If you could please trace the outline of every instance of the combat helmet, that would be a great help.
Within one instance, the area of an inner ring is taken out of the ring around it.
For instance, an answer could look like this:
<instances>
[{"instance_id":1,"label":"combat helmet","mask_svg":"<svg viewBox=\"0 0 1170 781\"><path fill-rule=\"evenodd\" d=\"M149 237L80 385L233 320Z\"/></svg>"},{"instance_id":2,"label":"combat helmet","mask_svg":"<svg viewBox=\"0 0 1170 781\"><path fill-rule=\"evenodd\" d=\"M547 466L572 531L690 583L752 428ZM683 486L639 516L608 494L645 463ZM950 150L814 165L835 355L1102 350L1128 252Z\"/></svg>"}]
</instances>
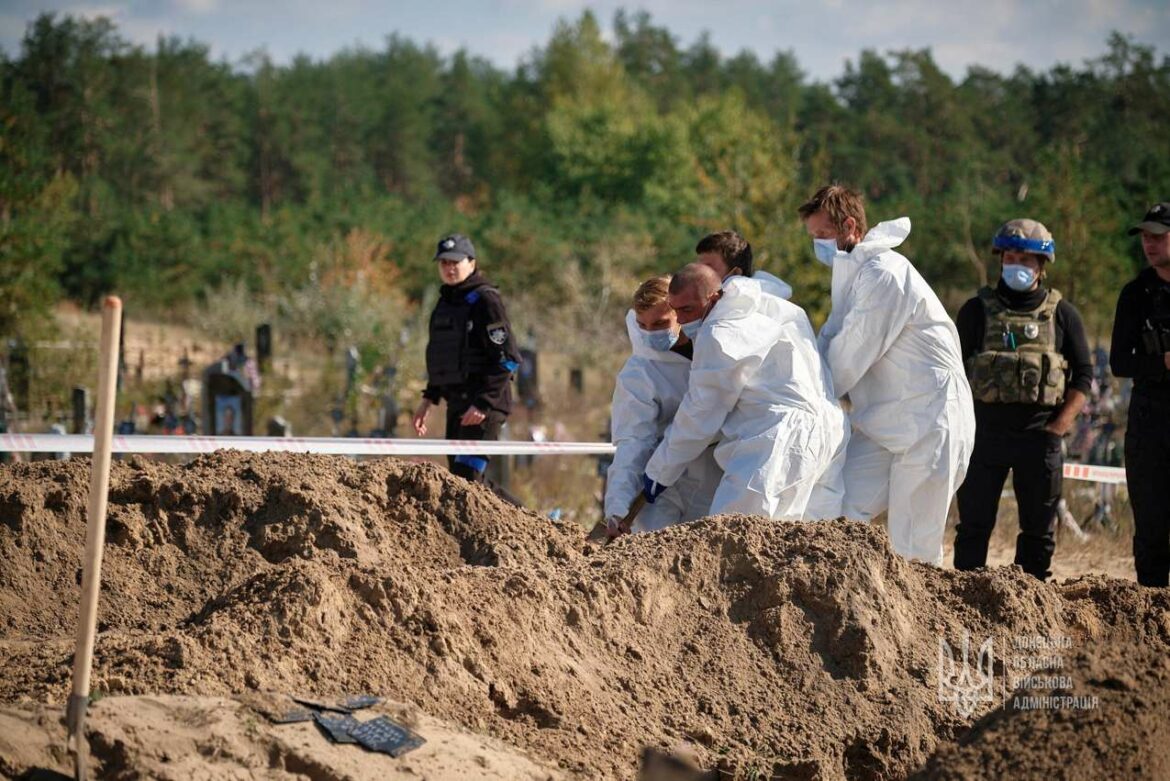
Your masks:
<instances>
[{"instance_id":1,"label":"combat helmet","mask_svg":"<svg viewBox=\"0 0 1170 781\"><path fill-rule=\"evenodd\" d=\"M1040 222L1025 217L1008 221L997 230L992 243L994 254L999 255L1006 250L1010 250L1042 255L1051 263L1055 261L1055 243L1049 230Z\"/></svg>"}]
</instances>

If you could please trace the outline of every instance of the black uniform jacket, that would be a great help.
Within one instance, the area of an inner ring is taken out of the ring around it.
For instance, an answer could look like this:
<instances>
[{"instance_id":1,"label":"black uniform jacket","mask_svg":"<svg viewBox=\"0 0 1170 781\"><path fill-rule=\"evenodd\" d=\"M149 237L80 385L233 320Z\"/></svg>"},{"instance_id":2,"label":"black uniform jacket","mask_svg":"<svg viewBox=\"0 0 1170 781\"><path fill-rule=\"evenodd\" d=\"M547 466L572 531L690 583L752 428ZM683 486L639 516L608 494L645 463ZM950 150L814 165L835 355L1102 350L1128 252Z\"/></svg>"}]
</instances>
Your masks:
<instances>
[{"instance_id":1,"label":"black uniform jacket","mask_svg":"<svg viewBox=\"0 0 1170 781\"><path fill-rule=\"evenodd\" d=\"M1113 326L1110 357L1111 372L1117 377L1134 378L1134 394L1155 396L1164 399L1170 399L1170 374L1165 365L1164 354L1152 354L1143 346L1142 332L1147 323L1154 327L1170 328L1170 284L1161 279L1153 268L1147 267L1133 280L1124 286L1119 297Z\"/></svg>"},{"instance_id":2,"label":"black uniform jacket","mask_svg":"<svg viewBox=\"0 0 1170 781\"><path fill-rule=\"evenodd\" d=\"M511 380L521 360L500 294L480 272L476 271L458 285L440 287L440 299L431 317L427 356L428 382L422 396L435 404L441 399L453 402L471 404L485 412L493 409L508 415L512 404Z\"/></svg>"}]
</instances>

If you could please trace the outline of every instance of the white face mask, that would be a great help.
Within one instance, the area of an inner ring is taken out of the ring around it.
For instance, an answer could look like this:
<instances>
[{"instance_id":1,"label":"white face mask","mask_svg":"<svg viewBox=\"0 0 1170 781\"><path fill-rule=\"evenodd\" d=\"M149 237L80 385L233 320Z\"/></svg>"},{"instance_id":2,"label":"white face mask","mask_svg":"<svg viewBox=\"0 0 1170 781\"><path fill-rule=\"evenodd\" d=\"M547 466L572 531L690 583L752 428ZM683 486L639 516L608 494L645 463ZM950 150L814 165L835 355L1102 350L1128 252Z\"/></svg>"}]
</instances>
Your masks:
<instances>
[{"instance_id":1,"label":"white face mask","mask_svg":"<svg viewBox=\"0 0 1170 781\"><path fill-rule=\"evenodd\" d=\"M836 239L819 239L813 238L813 245L814 253L818 261L831 268L838 254L844 254L838 248Z\"/></svg>"},{"instance_id":2,"label":"white face mask","mask_svg":"<svg viewBox=\"0 0 1170 781\"><path fill-rule=\"evenodd\" d=\"M1037 272L1028 266L1011 264L1004 264L1002 271L1002 278L1009 288L1018 292L1022 292L1030 290L1035 283L1037 278Z\"/></svg>"},{"instance_id":3,"label":"white face mask","mask_svg":"<svg viewBox=\"0 0 1170 781\"><path fill-rule=\"evenodd\" d=\"M671 328L653 331L642 331L643 340L647 347L653 350L661 352L667 352L672 348L679 338L679 334Z\"/></svg>"}]
</instances>

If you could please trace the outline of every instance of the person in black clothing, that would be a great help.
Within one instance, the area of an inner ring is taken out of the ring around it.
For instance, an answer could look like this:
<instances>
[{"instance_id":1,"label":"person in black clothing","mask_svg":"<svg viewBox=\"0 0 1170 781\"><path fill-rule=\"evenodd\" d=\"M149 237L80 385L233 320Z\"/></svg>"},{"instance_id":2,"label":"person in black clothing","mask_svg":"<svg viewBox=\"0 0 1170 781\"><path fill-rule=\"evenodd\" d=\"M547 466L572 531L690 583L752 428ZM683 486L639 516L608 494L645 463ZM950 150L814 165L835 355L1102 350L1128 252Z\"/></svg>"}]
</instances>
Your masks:
<instances>
[{"instance_id":1,"label":"person in black clothing","mask_svg":"<svg viewBox=\"0 0 1170 781\"><path fill-rule=\"evenodd\" d=\"M995 288L985 287L959 310L956 323L974 399L976 426L975 444L967 475L957 494L959 514L954 550L954 568L966 571L984 566L1005 480L1011 470L1019 515L1015 563L1041 580L1049 577L1063 473L1062 437L1070 432L1091 388L1093 363L1079 312L1056 291L1044 287L1045 265L1054 261L1055 244L1045 226L1035 221L1021 218L1002 225L993 241L993 252L1002 258L1001 278Z\"/></svg>"},{"instance_id":2,"label":"person in black clothing","mask_svg":"<svg viewBox=\"0 0 1170 781\"><path fill-rule=\"evenodd\" d=\"M500 294L478 270L473 243L464 235L453 234L441 239L435 256L443 283L438 301L431 316L426 357L428 380L421 402L413 415L413 425L419 437L427 433L426 419L430 408L441 400L446 402L446 439L496 441L512 408L511 379L519 365L520 357ZM448 456L449 467L453 473L469 480L486 483L484 475L489 459L484 455ZM515 499L493 485L493 490L515 504Z\"/></svg>"},{"instance_id":3,"label":"person in black clothing","mask_svg":"<svg viewBox=\"0 0 1170 781\"><path fill-rule=\"evenodd\" d=\"M1153 205L1141 222L1129 230L1129 235L1140 234L1143 251L1149 266L1123 288L1118 299L1112 335L1110 367L1115 377L1134 378L1124 447L1126 480L1134 517L1133 552L1138 583L1148 586L1167 586L1170 573L1170 382L1170 201Z\"/></svg>"}]
</instances>

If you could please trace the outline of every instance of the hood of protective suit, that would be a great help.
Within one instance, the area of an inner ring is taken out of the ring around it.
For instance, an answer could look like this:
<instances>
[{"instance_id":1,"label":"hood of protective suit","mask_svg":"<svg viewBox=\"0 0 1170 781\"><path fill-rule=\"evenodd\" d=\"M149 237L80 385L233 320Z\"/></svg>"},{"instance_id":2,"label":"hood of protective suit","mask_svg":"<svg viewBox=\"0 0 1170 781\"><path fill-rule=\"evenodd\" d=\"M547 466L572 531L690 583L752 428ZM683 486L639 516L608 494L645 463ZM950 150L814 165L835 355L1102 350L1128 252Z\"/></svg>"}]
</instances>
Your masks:
<instances>
[{"instance_id":1,"label":"hood of protective suit","mask_svg":"<svg viewBox=\"0 0 1170 781\"><path fill-rule=\"evenodd\" d=\"M881 222L871 228L864 238L854 249L855 252L858 248L875 248L879 251L890 249L900 246L910 234L911 228L911 220L907 217L901 217L895 219Z\"/></svg>"},{"instance_id":2,"label":"hood of protective suit","mask_svg":"<svg viewBox=\"0 0 1170 781\"><path fill-rule=\"evenodd\" d=\"M907 217L901 217L896 219L882 222L873 227L852 251L834 261L833 270L834 282L838 276L838 270L852 275L866 261L873 257L903 244L911 231L911 220Z\"/></svg>"},{"instance_id":3,"label":"hood of protective suit","mask_svg":"<svg viewBox=\"0 0 1170 781\"><path fill-rule=\"evenodd\" d=\"M724 282L721 297L707 317L723 321L732 321L749 317L756 314L761 314L783 323L803 319L804 311L787 302L792 292L791 286L774 276L765 272L757 272L751 277L734 276ZM748 340L758 336L763 340L775 339L775 335L770 331L742 334Z\"/></svg>"},{"instance_id":4,"label":"hood of protective suit","mask_svg":"<svg viewBox=\"0 0 1170 781\"><path fill-rule=\"evenodd\" d=\"M642 330L637 322L635 310L631 309L627 311L626 320L627 329L632 348L633 355L648 360L669 363L682 363L689 364L688 359L672 351L663 352L650 348L645 342L642 336Z\"/></svg>"},{"instance_id":5,"label":"hood of protective suit","mask_svg":"<svg viewBox=\"0 0 1170 781\"><path fill-rule=\"evenodd\" d=\"M790 288L772 275L761 274L750 278L741 276L730 277L723 283L720 301L716 305L719 319L727 319L752 313L762 306L767 306L771 298L786 298L782 293L790 292ZM710 316L716 312L714 307Z\"/></svg>"},{"instance_id":6,"label":"hood of protective suit","mask_svg":"<svg viewBox=\"0 0 1170 781\"><path fill-rule=\"evenodd\" d=\"M911 222L907 216L882 222L872 228L863 239L851 252L838 255L832 266L831 293L831 312L818 337L818 342L824 354L828 340L839 332L846 308L849 291L861 267L874 258L901 245L910 234Z\"/></svg>"},{"instance_id":7,"label":"hood of protective suit","mask_svg":"<svg viewBox=\"0 0 1170 781\"><path fill-rule=\"evenodd\" d=\"M757 270L753 274L751 278L759 281L764 285L766 290L774 295L786 300L791 299L792 293L792 289L790 285L779 278L765 271ZM726 282L734 279L737 277L730 277L723 283L726 287Z\"/></svg>"}]
</instances>

